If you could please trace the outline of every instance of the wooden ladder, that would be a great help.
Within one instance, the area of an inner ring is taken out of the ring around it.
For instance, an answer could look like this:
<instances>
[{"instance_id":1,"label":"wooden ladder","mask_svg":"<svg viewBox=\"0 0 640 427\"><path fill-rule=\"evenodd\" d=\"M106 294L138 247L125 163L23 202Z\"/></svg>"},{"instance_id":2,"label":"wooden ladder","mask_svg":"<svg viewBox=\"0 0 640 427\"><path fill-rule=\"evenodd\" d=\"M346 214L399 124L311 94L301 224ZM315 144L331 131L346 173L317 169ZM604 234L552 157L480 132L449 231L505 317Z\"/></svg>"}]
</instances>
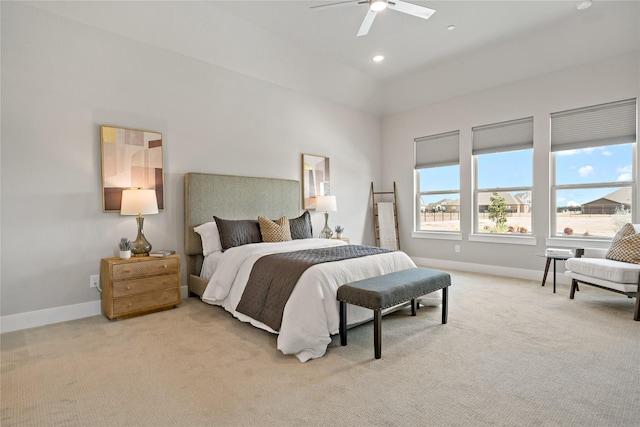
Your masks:
<instances>
[{"instance_id":1,"label":"wooden ladder","mask_svg":"<svg viewBox=\"0 0 640 427\"><path fill-rule=\"evenodd\" d=\"M373 224L375 245L380 247L380 230L378 218L378 205L379 201L376 200L376 197L384 199L388 201L390 197L388 196L392 196L396 242L396 249L400 251L400 241L398 229L397 195L396 187L396 183L394 180L393 187L393 191L385 191L377 192L375 191L373 182L371 182L371 192L372 206Z\"/></svg>"}]
</instances>

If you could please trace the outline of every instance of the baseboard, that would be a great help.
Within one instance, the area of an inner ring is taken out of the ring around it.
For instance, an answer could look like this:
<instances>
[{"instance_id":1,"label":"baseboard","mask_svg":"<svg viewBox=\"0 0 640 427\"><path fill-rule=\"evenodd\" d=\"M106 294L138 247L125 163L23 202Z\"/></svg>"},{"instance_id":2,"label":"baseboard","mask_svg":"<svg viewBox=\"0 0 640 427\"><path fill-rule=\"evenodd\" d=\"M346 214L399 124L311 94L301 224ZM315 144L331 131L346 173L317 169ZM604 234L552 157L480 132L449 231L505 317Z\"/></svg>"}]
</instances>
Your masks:
<instances>
[{"instance_id":1,"label":"baseboard","mask_svg":"<svg viewBox=\"0 0 640 427\"><path fill-rule=\"evenodd\" d=\"M72 320L94 316L101 314L100 300L90 302L10 315L0 317L0 333L10 332ZM468 263L435 259L412 257L413 261L418 265L437 269L454 270L517 278L527 280L541 281L542 271L480 264ZM570 280L561 273L558 273L557 278L557 284L569 284ZM181 286L181 295L183 299L188 297L188 286ZM552 283L552 271L550 271L547 281Z\"/></svg>"},{"instance_id":2,"label":"baseboard","mask_svg":"<svg viewBox=\"0 0 640 427\"><path fill-rule=\"evenodd\" d=\"M4 316L0 316L0 333L10 332L20 330L57 323L89 317L99 315L101 315L101 302L99 300L89 302L47 309ZM188 297L188 286L181 286L181 296L183 299Z\"/></svg>"},{"instance_id":3,"label":"baseboard","mask_svg":"<svg viewBox=\"0 0 640 427\"><path fill-rule=\"evenodd\" d=\"M100 315L101 311L100 300L59 307L4 316L0 317L0 332L4 333L51 324L93 316Z\"/></svg>"},{"instance_id":4,"label":"baseboard","mask_svg":"<svg viewBox=\"0 0 640 427\"><path fill-rule=\"evenodd\" d=\"M500 276L516 278L526 280L541 281L543 272L539 270L530 270L524 269L481 264L468 263L444 260L423 258L417 257L411 257L417 265L431 268L449 270L455 270L483 274ZM556 284L570 284L570 279L565 276L563 271L557 273L556 280ZM553 267L551 267L547 279L547 285L552 285L553 281Z\"/></svg>"}]
</instances>

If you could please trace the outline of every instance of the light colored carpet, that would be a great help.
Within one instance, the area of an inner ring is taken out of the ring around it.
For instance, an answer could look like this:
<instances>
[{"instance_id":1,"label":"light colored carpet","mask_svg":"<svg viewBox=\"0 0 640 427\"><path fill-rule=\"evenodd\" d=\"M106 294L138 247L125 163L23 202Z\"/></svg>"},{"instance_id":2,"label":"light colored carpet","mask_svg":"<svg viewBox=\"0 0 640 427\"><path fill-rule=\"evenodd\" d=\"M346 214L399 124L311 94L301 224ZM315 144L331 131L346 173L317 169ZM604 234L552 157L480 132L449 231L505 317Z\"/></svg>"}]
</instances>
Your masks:
<instances>
[{"instance_id":1,"label":"light colored carpet","mask_svg":"<svg viewBox=\"0 0 640 427\"><path fill-rule=\"evenodd\" d=\"M363 426L635 426L640 424L640 323L632 320L634 300L583 285L574 302L568 299L568 287L560 285L556 294L537 282L453 272L448 325L440 324L440 308L422 308L414 319L406 309L383 318L382 360L373 359L372 323L349 330L349 346L341 347L336 336L324 358L304 363L276 351L276 337L235 320L223 310L191 298L176 309L115 322L95 317L1 335L1 426Z\"/></svg>"}]
</instances>

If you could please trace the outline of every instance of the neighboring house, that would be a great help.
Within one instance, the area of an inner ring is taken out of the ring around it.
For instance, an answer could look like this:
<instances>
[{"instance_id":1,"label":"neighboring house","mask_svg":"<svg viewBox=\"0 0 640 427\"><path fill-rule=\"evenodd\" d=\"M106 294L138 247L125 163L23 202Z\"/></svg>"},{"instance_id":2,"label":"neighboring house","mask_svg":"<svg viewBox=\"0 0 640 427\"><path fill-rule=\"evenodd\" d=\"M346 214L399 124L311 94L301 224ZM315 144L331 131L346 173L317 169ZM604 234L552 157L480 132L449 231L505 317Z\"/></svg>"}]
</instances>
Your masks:
<instances>
[{"instance_id":1,"label":"neighboring house","mask_svg":"<svg viewBox=\"0 0 640 427\"><path fill-rule=\"evenodd\" d=\"M582 210L583 214L598 214L611 215L615 213L617 209L622 208L626 210L631 210L631 187L624 187L600 198L586 203L582 205Z\"/></svg>"},{"instance_id":2,"label":"neighboring house","mask_svg":"<svg viewBox=\"0 0 640 427\"><path fill-rule=\"evenodd\" d=\"M514 195L515 198L519 203L521 207L521 212L527 213L531 211L532 195L530 191L529 191L522 193L518 193Z\"/></svg>"},{"instance_id":3,"label":"neighboring house","mask_svg":"<svg viewBox=\"0 0 640 427\"><path fill-rule=\"evenodd\" d=\"M497 194L505 199L505 202L507 206L507 213L515 214L516 213L527 213L530 209L530 200L529 203L507 192L498 192ZM479 212L488 212L491 202L492 192L484 192L478 194L478 208ZM526 194L525 192L520 194Z\"/></svg>"},{"instance_id":4,"label":"neighboring house","mask_svg":"<svg viewBox=\"0 0 640 427\"><path fill-rule=\"evenodd\" d=\"M445 198L436 202L429 204L425 206L425 212L460 212L460 203L459 199L452 200L454 199Z\"/></svg>"}]
</instances>

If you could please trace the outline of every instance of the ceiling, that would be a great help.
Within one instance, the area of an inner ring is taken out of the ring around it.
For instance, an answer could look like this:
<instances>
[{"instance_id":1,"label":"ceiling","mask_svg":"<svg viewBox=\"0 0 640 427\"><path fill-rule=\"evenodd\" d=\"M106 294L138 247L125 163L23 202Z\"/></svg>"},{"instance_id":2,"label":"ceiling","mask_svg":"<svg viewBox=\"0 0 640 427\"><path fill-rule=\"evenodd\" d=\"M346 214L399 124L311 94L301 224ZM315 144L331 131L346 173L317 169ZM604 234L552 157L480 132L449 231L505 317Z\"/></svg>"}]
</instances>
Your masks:
<instances>
[{"instance_id":1,"label":"ceiling","mask_svg":"<svg viewBox=\"0 0 640 427\"><path fill-rule=\"evenodd\" d=\"M313 6L341 0L289 0L111 1L85 0L80 1L28 1L23 4L93 27L220 67L256 79L375 115L387 115L416 108L453 97L640 50L640 0L595 0L589 9L577 11L576 0L494 0L444 1L408 0L413 3L435 9L435 14L426 20L388 9L377 16L368 35L355 37L366 12L367 5L351 5L313 10ZM386 55L385 61L375 64L371 59L376 54ZM455 25L455 30L447 30L448 25Z\"/></svg>"},{"instance_id":2,"label":"ceiling","mask_svg":"<svg viewBox=\"0 0 640 427\"><path fill-rule=\"evenodd\" d=\"M616 40L620 33L618 25L638 24L638 1L617 2L602 0L594 0L592 8L577 11L575 0L497 1L455 1L406 0L412 3L434 9L436 13L426 20L388 9L378 13L368 36L355 37L369 6L352 2L342 6L312 9L311 6L336 3L344 0L319 1L315 0L294 1L268 0L236 0L232 1L212 1L208 4L252 23L312 51L359 70L381 82L386 82L471 52L532 34L563 26L572 27L577 25L592 27L582 29L574 38L589 43L589 37L597 38L603 44L607 39ZM371 58L379 53L387 59L382 63L374 63ZM593 55L604 54L595 45ZM456 25L454 30L447 30L448 25ZM638 39L628 41L638 46Z\"/></svg>"}]
</instances>

